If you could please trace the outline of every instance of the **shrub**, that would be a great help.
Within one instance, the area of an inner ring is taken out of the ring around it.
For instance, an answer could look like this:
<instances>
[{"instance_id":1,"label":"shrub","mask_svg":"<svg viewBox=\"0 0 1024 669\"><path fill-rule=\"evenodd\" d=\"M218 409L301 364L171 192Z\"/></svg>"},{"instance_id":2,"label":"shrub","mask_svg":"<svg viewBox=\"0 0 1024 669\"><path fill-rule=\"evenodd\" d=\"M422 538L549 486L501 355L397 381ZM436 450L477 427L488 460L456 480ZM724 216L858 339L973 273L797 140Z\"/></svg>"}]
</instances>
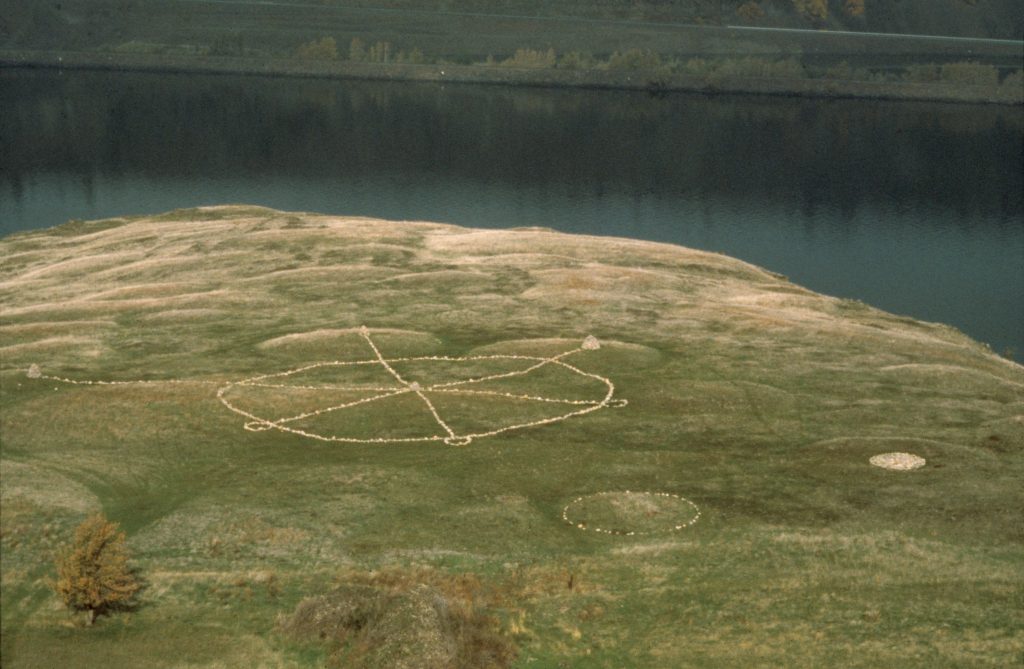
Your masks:
<instances>
[{"instance_id":1,"label":"shrub","mask_svg":"<svg viewBox=\"0 0 1024 669\"><path fill-rule=\"evenodd\" d=\"M702 58L692 58L686 62L681 70L687 74L697 76L704 76L710 74L714 69L713 64L707 60Z\"/></svg>"},{"instance_id":2,"label":"shrub","mask_svg":"<svg viewBox=\"0 0 1024 669\"><path fill-rule=\"evenodd\" d=\"M1006 75L1002 82L1001 86L1005 87L1009 90L1015 90L1019 92L1024 86L1024 71L1019 69Z\"/></svg>"},{"instance_id":3,"label":"shrub","mask_svg":"<svg viewBox=\"0 0 1024 669\"><path fill-rule=\"evenodd\" d=\"M804 18L817 26L823 26L828 16L828 5L827 0L792 0L793 5L797 12Z\"/></svg>"},{"instance_id":4,"label":"shrub","mask_svg":"<svg viewBox=\"0 0 1024 669\"><path fill-rule=\"evenodd\" d=\"M331 37L325 37L319 40L314 40L298 47L296 54L299 58L310 60L334 60L338 57L336 41Z\"/></svg>"},{"instance_id":5,"label":"shrub","mask_svg":"<svg viewBox=\"0 0 1024 669\"><path fill-rule=\"evenodd\" d=\"M518 49L513 56L505 60L500 64L509 67L541 69L554 67L557 60L555 49L551 48L545 51L529 49Z\"/></svg>"},{"instance_id":6,"label":"shrub","mask_svg":"<svg viewBox=\"0 0 1024 669\"><path fill-rule=\"evenodd\" d=\"M118 524L109 521L100 513L84 520L76 529L72 543L60 551L56 558L57 577L54 588L66 606L74 611L84 611L88 613L88 624L92 624L97 616L115 609L129 606L142 586L128 565L129 556L125 541L125 534L118 531Z\"/></svg>"},{"instance_id":7,"label":"shrub","mask_svg":"<svg viewBox=\"0 0 1024 669\"><path fill-rule=\"evenodd\" d=\"M384 63L389 62L391 58L392 46L389 42L384 42L378 41L367 49L366 58L369 62Z\"/></svg>"},{"instance_id":8,"label":"shrub","mask_svg":"<svg viewBox=\"0 0 1024 669\"><path fill-rule=\"evenodd\" d=\"M855 78L854 70L847 61L842 61L826 69L823 76L828 79L847 80L851 80Z\"/></svg>"},{"instance_id":9,"label":"shrub","mask_svg":"<svg viewBox=\"0 0 1024 669\"><path fill-rule=\"evenodd\" d=\"M999 82L999 75L996 66L967 61L969 62L962 62L943 64L940 69L940 77L943 81L947 81L982 86L996 86Z\"/></svg>"},{"instance_id":10,"label":"shrub","mask_svg":"<svg viewBox=\"0 0 1024 669\"><path fill-rule=\"evenodd\" d=\"M611 56L607 64L608 69L613 70L652 70L660 68L662 64L660 56L650 50L633 48L623 52L616 51Z\"/></svg>"},{"instance_id":11,"label":"shrub","mask_svg":"<svg viewBox=\"0 0 1024 669\"><path fill-rule=\"evenodd\" d=\"M779 78L801 78L805 76L804 70L799 61L793 58L781 60L767 60L759 58L741 58L739 59L726 59L719 62L715 72L717 76L726 77Z\"/></svg>"},{"instance_id":12,"label":"shrub","mask_svg":"<svg viewBox=\"0 0 1024 669\"><path fill-rule=\"evenodd\" d=\"M562 69L578 70L585 69L590 69L594 67L595 63L594 57L588 52L573 51L563 55L558 62L558 67Z\"/></svg>"},{"instance_id":13,"label":"shrub","mask_svg":"<svg viewBox=\"0 0 1024 669\"><path fill-rule=\"evenodd\" d=\"M728 58L712 61L701 59L691 59L681 68L688 74L702 76L710 80L719 80L731 77L756 78L803 78L807 75L801 63L795 58L776 60L749 57L747 58Z\"/></svg>"},{"instance_id":14,"label":"shrub","mask_svg":"<svg viewBox=\"0 0 1024 669\"><path fill-rule=\"evenodd\" d=\"M765 12L757 2L751 0L737 7L736 13L740 18L749 23L755 23L765 17Z\"/></svg>"},{"instance_id":15,"label":"shrub","mask_svg":"<svg viewBox=\"0 0 1024 669\"><path fill-rule=\"evenodd\" d=\"M843 11L847 16L854 17L859 17L865 14L865 0L845 0L843 4Z\"/></svg>"},{"instance_id":16,"label":"shrub","mask_svg":"<svg viewBox=\"0 0 1024 669\"><path fill-rule=\"evenodd\" d=\"M362 39L356 37L351 40L349 50L349 60L358 62L366 60L366 53L365 44Z\"/></svg>"},{"instance_id":17,"label":"shrub","mask_svg":"<svg viewBox=\"0 0 1024 669\"><path fill-rule=\"evenodd\" d=\"M905 67L904 72L901 78L905 81L919 83L934 82L940 80L940 70L938 66L933 64L913 64Z\"/></svg>"},{"instance_id":18,"label":"shrub","mask_svg":"<svg viewBox=\"0 0 1024 669\"><path fill-rule=\"evenodd\" d=\"M400 51L396 57L396 62L400 63L415 64L422 64L426 63L426 59L422 51L418 48L414 47L410 52Z\"/></svg>"}]
</instances>

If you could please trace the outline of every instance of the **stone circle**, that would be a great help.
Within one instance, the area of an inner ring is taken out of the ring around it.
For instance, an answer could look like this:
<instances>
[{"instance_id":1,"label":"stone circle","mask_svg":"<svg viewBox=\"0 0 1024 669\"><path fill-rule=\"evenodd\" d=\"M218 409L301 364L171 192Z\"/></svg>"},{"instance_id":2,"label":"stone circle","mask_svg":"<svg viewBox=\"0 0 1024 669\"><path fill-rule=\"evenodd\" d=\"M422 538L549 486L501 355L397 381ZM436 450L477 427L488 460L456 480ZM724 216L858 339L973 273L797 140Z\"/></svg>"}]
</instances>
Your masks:
<instances>
[{"instance_id":1,"label":"stone circle","mask_svg":"<svg viewBox=\"0 0 1024 669\"><path fill-rule=\"evenodd\" d=\"M600 492L577 497L563 508L562 517L564 521L580 530L619 536L641 536L679 531L688 528L697 522L702 514L699 507L690 500L675 493L625 490Z\"/></svg>"}]
</instances>

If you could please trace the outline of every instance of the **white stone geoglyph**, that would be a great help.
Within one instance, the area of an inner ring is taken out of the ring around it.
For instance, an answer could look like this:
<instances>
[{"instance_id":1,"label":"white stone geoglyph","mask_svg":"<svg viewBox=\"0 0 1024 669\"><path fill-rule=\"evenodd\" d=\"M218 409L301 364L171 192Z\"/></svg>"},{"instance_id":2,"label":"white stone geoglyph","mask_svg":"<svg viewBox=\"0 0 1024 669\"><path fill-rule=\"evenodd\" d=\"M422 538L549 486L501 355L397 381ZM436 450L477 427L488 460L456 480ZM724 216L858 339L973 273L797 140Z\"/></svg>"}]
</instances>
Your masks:
<instances>
[{"instance_id":1,"label":"white stone geoglyph","mask_svg":"<svg viewBox=\"0 0 1024 669\"><path fill-rule=\"evenodd\" d=\"M577 497L564 507L562 517L565 522L581 530L605 534L621 536L642 536L683 530L695 524L701 516L701 512L698 506L690 500L675 493L625 490L623 491L605 491ZM629 496L668 499L679 502L681 506L692 510L693 515L688 518L677 518L672 520L663 528L652 530L639 530L624 528L615 528L601 527L591 524L576 516L573 509L587 500L604 498L625 497Z\"/></svg>"},{"instance_id":2,"label":"white stone geoglyph","mask_svg":"<svg viewBox=\"0 0 1024 669\"><path fill-rule=\"evenodd\" d=\"M191 383L217 385L217 399L231 411L247 419L244 428L250 431L277 430L320 441L375 444L421 442L442 442L449 445L467 445L474 440L520 429L554 423L610 407L623 407L627 402L623 399L613 399L616 387L608 378L582 370L564 360L580 352L600 349L597 338L588 336L579 347L550 357L521 355L433 356L386 358L373 340L371 330L363 325L357 332L365 341L374 357L365 360L318 362L285 371L251 377L240 381L161 380L111 381L78 380L42 374L37 364L32 364L26 376L77 385L110 385ZM340 434L326 434L294 426L295 422L407 394L414 394L439 429L434 433L408 437L357 437ZM460 433L453 429L430 398L438 395L460 395L562 405L569 407L567 411L535 420L468 433ZM240 400L227 397L233 389L270 388L300 391L355 391L368 394L354 400L288 416L272 417L260 415L243 407ZM604 384L603 396L592 399L572 399L472 388L476 384L528 375L548 365ZM522 368L468 379L431 383L405 380L391 364L404 362L457 364L487 361L522 361ZM374 386L351 386L327 384L301 385L284 382L291 376L325 367L343 368L379 365L393 378L393 384Z\"/></svg>"}]
</instances>

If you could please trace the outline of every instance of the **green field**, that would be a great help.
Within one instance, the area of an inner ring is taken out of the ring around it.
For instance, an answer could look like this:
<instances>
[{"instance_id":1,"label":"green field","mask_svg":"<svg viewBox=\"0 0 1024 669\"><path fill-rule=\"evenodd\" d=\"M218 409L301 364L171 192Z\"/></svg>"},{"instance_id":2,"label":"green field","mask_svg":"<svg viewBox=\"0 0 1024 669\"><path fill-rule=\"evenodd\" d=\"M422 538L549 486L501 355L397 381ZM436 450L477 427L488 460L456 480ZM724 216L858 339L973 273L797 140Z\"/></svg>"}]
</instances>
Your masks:
<instances>
[{"instance_id":1,"label":"green field","mask_svg":"<svg viewBox=\"0 0 1024 669\"><path fill-rule=\"evenodd\" d=\"M567 235L539 229L493 231L280 212L252 207L219 207L127 220L84 222L0 238L0 495L3 667L501 666L502 649L515 648L514 667L1007 667L1024 661L1024 369L947 326L923 323L808 291L775 274L721 255L638 241ZM121 524L146 586L135 609L101 618L90 628L64 610L50 588L53 553L87 515L99 509ZM334 606L364 610L365 627L318 641L295 607L332 592ZM915 453L927 462L912 472L877 468L868 459L887 452ZM477 644L456 663L453 638Z\"/></svg>"}]
</instances>

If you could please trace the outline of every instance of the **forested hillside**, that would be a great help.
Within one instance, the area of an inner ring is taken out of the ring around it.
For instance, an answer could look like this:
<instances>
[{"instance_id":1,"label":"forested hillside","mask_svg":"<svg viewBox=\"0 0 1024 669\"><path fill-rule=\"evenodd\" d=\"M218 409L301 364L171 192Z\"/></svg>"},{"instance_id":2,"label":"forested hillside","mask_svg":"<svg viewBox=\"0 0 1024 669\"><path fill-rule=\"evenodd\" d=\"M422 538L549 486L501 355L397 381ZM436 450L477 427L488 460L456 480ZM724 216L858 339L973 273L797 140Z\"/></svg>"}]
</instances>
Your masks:
<instances>
[{"instance_id":1,"label":"forested hillside","mask_svg":"<svg viewBox=\"0 0 1024 669\"><path fill-rule=\"evenodd\" d=\"M1024 38L1024 13L1018 0L554 0L328 0L328 4L341 6L379 7L460 12L495 12L507 14L565 16L653 21L673 21L716 24L943 35L1011 39Z\"/></svg>"},{"instance_id":2,"label":"forested hillside","mask_svg":"<svg viewBox=\"0 0 1024 669\"><path fill-rule=\"evenodd\" d=\"M1019 0L556 0L318 0L278 0L275 5L293 4L316 13L326 8L400 11L403 21L419 17L429 23L436 21L439 13L450 13L452 23L460 20L453 15L464 13L674 23L921 34L1004 39L1024 39L1024 17ZM0 0L0 47L15 48L92 48L139 32L132 27L147 15L168 28L174 27L157 17L174 16L205 32L232 31L233 25L201 26L206 7L225 4L214 0L181 2L177 0L69 0L28 3L23 0ZM281 31L294 30L302 15L292 15ZM244 2L230 3L244 13ZM501 25L489 22L500 33ZM474 23L469 30L479 31Z\"/></svg>"}]
</instances>

